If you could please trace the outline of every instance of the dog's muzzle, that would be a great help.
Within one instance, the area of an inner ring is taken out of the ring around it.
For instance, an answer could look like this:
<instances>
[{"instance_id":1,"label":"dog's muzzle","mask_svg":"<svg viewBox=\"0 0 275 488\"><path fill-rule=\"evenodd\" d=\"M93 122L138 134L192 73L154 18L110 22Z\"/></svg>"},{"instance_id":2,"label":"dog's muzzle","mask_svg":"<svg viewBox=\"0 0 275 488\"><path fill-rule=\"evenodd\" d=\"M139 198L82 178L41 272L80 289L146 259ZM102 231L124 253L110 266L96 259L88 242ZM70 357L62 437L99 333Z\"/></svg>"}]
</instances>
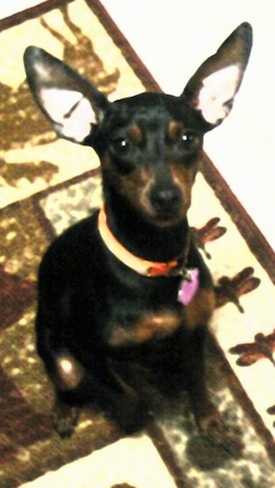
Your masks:
<instances>
[{"instance_id":1,"label":"dog's muzzle","mask_svg":"<svg viewBox=\"0 0 275 488\"><path fill-rule=\"evenodd\" d=\"M164 216L162 217L174 216L180 209L183 203L183 196L180 188L174 185L164 187L153 187L150 194L150 200L153 207L157 214Z\"/></svg>"}]
</instances>

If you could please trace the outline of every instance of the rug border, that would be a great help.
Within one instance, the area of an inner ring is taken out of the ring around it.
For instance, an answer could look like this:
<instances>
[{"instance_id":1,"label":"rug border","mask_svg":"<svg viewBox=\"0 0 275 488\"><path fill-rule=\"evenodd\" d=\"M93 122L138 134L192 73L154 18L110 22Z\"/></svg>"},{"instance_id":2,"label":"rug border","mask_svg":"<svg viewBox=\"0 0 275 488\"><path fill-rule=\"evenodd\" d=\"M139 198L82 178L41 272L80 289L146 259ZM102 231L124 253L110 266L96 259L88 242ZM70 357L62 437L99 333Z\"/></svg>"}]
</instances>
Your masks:
<instances>
[{"instance_id":1,"label":"rug border","mask_svg":"<svg viewBox=\"0 0 275 488\"><path fill-rule=\"evenodd\" d=\"M75 0L48 0L34 6L21 11L17 13L7 17L0 20L0 32L1 32L15 26L19 25L27 20L30 20L47 13L55 8L59 8L74 1Z\"/></svg>"},{"instance_id":2,"label":"rug border","mask_svg":"<svg viewBox=\"0 0 275 488\"><path fill-rule=\"evenodd\" d=\"M68 187L79 183L93 177L100 175L101 171L100 166L95 168L87 171L68 180L59 183L46 189L40 191L34 194L27 198L32 201L32 203L36 217L39 223L44 230L47 238L51 241L57 237L57 235L53 225L46 216L40 204L41 200L45 198L53 193L67 189Z\"/></svg>"},{"instance_id":3,"label":"rug border","mask_svg":"<svg viewBox=\"0 0 275 488\"><path fill-rule=\"evenodd\" d=\"M147 91L163 92L157 82L151 74L149 70L142 61L122 32L112 18L106 9L100 1L101 0L84 0L90 9L91 9L110 36L115 44L122 53L124 57L144 86Z\"/></svg>"}]
</instances>

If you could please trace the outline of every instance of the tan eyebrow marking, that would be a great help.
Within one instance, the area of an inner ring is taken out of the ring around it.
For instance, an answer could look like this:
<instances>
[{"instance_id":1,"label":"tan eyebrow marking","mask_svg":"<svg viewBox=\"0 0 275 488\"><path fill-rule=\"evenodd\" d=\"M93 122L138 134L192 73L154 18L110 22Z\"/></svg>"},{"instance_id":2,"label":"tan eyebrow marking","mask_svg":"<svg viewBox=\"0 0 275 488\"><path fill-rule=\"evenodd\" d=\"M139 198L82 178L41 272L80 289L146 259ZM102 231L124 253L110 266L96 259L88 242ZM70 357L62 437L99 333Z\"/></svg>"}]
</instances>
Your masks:
<instances>
[{"instance_id":1,"label":"tan eyebrow marking","mask_svg":"<svg viewBox=\"0 0 275 488\"><path fill-rule=\"evenodd\" d=\"M167 134L168 138L172 141L176 140L180 137L183 127L181 123L180 122L172 121L168 124L168 129Z\"/></svg>"},{"instance_id":2,"label":"tan eyebrow marking","mask_svg":"<svg viewBox=\"0 0 275 488\"><path fill-rule=\"evenodd\" d=\"M143 133L139 126L137 125L133 125L129 130L129 136L132 142L135 144L139 145L143 140Z\"/></svg>"}]
</instances>

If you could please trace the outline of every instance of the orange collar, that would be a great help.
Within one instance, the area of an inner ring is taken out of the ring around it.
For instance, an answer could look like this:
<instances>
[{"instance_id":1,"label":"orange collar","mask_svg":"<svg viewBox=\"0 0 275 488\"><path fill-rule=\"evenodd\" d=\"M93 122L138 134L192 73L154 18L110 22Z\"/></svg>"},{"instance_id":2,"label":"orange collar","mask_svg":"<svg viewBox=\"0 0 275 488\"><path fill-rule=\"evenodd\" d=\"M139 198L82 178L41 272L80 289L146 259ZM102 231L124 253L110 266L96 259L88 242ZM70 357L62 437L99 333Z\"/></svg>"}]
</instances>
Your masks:
<instances>
[{"instance_id":1,"label":"orange collar","mask_svg":"<svg viewBox=\"0 0 275 488\"><path fill-rule=\"evenodd\" d=\"M138 257L130 252L120 244L118 240L114 236L108 227L106 213L104 207L102 207L99 213L98 220L98 229L102 239L107 247L115 256L118 259L127 266L142 275L149 277L153 277L174 275L178 275L182 274L184 268L182 264L182 257L168 262L159 262L149 261Z\"/></svg>"}]
</instances>

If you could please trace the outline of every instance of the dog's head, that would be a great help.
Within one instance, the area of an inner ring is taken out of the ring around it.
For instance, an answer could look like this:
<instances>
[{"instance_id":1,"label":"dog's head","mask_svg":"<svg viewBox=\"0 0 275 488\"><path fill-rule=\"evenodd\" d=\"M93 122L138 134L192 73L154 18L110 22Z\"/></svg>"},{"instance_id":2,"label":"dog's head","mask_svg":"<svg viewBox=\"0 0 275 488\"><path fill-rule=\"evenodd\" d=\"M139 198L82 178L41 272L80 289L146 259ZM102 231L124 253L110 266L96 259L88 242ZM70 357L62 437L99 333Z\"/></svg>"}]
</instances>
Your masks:
<instances>
[{"instance_id":1,"label":"dog's head","mask_svg":"<svg viewBox=\"0 0 275 488\"><path fill-rule=\"evenodd\" d=\"M104 191L109 198L117 198L125 205L129 205L148 221L158 226L169 226L179 223L185 216L191 202L191 190L201 157L202 144L204 134L221 123L228 115L232 107L234 98L240 86L250 53L252 42L252 31L249 24L243 23L230 35L215 54L204 62L187 84L182 94L178 97L157 93L145 93L111 103L97 88L59 60L37 47L27 47L24 58L27 77L31 90L39 106L52 123L54 129L59 136L81 144L89 145L96 150L100 158L102 166Z\"/></svg>"}]
</instances>

